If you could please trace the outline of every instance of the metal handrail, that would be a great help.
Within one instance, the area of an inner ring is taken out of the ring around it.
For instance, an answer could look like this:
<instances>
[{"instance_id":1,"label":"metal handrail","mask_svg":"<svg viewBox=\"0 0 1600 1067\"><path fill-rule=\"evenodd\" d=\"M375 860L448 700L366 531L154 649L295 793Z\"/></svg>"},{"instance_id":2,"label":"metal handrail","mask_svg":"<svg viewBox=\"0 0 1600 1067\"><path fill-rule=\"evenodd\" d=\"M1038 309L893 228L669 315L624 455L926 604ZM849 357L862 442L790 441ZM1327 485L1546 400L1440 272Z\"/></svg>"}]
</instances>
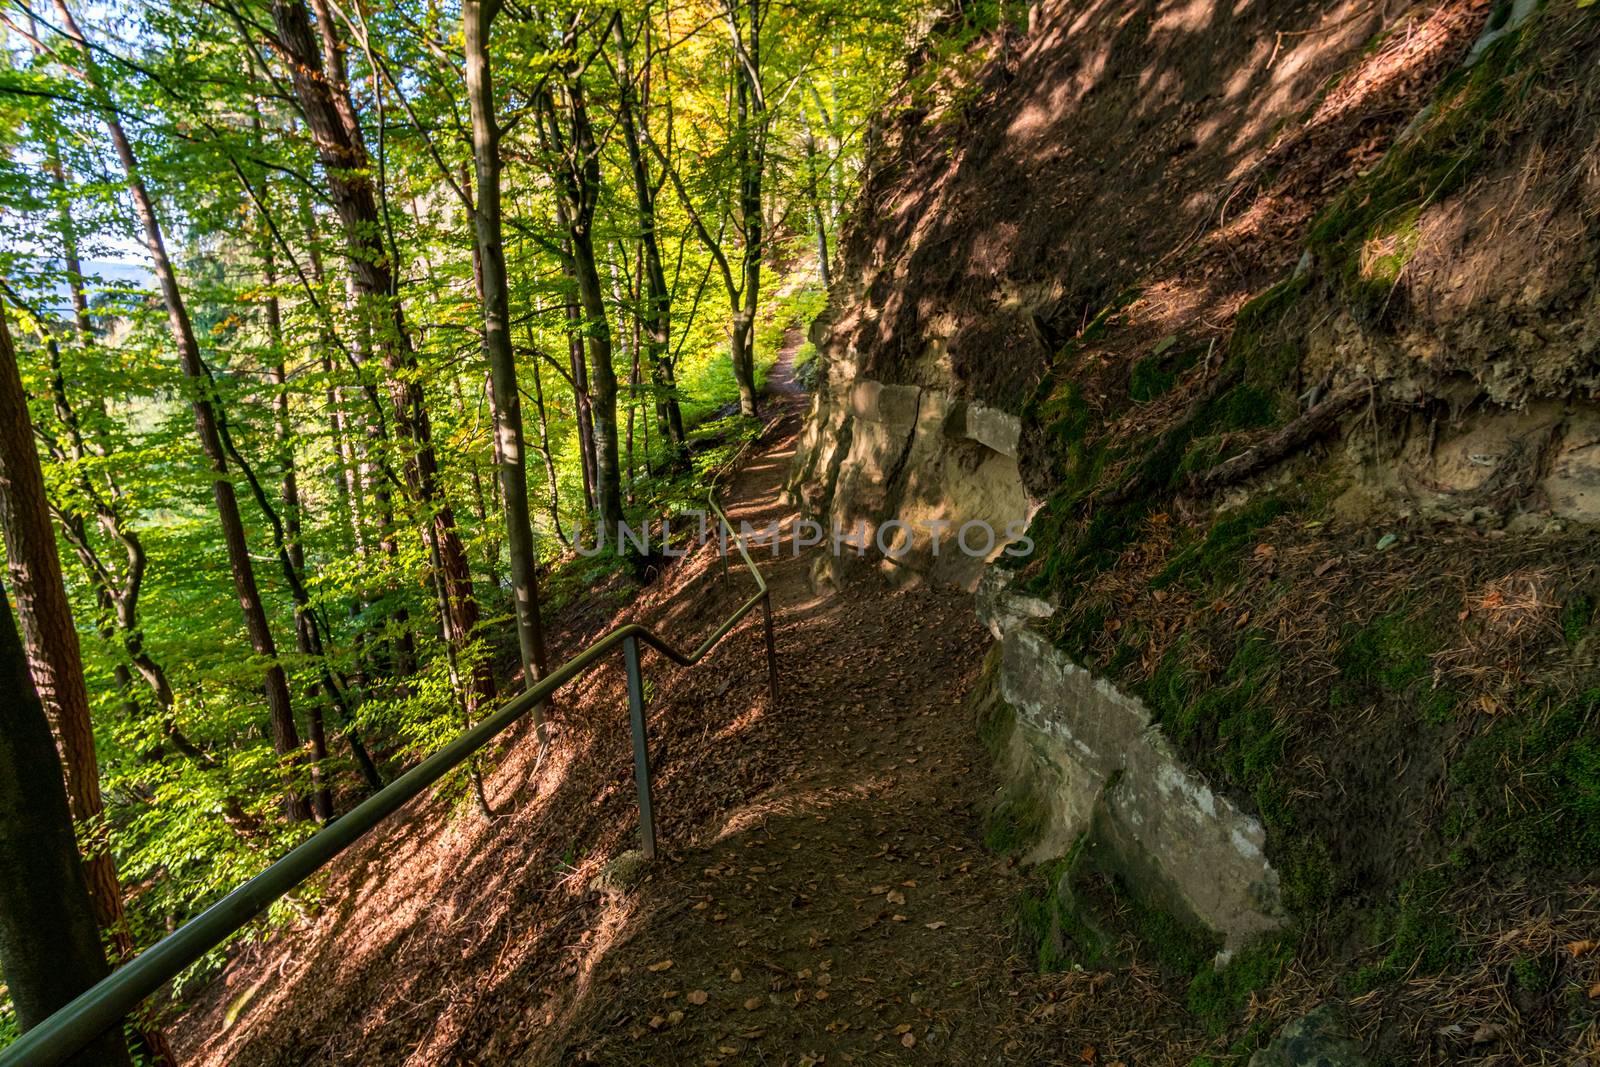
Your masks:
<instances>
[{"instance_id":1,"label":"metal handrail","mask_svg":"<svg viewBox=\"0 0 1600 1067\"><path fill-rule=\"evenodd\" d=\"M333 859L361 837L559 689L621 646L625 661L641 825L641 850L647 859L656 853L639 647L644 644L682 667L698 664L756 605L763 607L769 693L775 705L777 694L776 660L770 593L765 579L711 491L706 498L722 525L726 527L759 589L692 652L683 653L640 623L627 623L612 630L478 724L343 815L187 923L52 1014L0 1052L0 1067L55 1067L124 1018L138 1004Z\"/></svg>"}]
</instances>

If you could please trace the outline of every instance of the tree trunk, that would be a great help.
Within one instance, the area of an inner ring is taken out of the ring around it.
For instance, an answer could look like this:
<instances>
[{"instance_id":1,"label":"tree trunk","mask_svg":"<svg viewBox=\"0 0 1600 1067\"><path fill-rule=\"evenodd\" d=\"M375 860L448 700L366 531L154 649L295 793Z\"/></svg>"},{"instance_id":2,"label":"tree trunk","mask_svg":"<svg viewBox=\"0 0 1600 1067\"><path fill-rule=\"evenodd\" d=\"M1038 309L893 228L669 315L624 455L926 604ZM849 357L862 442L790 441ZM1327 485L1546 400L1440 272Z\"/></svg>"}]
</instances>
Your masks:
<instances>
[{"instance_id":1,"label":"tree trunk","mask_svg":"<svg viewBox=\"0 0 1600 1067\"><path fill-rule=\"evenodd\" d=\"M0 966L22 1031L29 1030L109 973L77 849L61 763L13 621L8 597L0 583ZM70 1062L79 1067L129 1067L132 1062L118 1027L100 1036Z\"/></svg>"},{"instance_id":2,"label":"tree trunk","mask_svg":"<svg viewBox=\"0 0 1600 1067\"><path fill-rule=\"evenodd\" d=\"M656 393L656 411L661 436L677 452L685 444L686 436L675 385L675 373L669 347L670 333L671 295L666 282L659 247L655 198L637 124L646 120L643 115L636 116L633 88L621 23L619 18L614 24L614 35L617 45L619 73L619 122L624 136L639 216L640 239L644 255L644 299L641 313L652 383Z\"/></svg>"},{"instance_id":3,"label":"tree trunk","mask_svg":"<svg viewBox=\"0 0 1600 1067\"><path fill-rule=\"evenodd\" d=\"M9 571L35 687L60 749L69 808L84 837L86 877L100 926L118 937L127 938L120 892L106 841L99 839L96 824L103 811L96 751L78 639L64 585L24 390L5 316L0 312L0 525L3 529Z\"/></svg>"},{"instance_id":4,"label":"tree trunk","mask_svg":"<svg viewBox=\"0 0 1600 1067\"><path fill-rule=\"evenodd\" d=\"M748 0L748 25L741 28L737 0L727 0L726 14L733 48L739 177L738 220L742 235L740 300L733 309L729 352L740 393L741 414L755 416L758 406L754 368L754 325L759 298L764 238L762 210L762 187L766 157L766 104L761 80L760 21L759 0Z\"/></svg>"},{"instance_id":5,"label":"tree trunk","mask_svg":"<svg viewBox=\"0 0 1600 1067\"><path fill-rule=\"evenodd\" d=\"M493 22L500 9L500 0L464 0L462 7L467 92L469 101L476 192L473 222L479 256L484 329L483 350L490 372L496 460L504 512L514 608L524 687L531 687L547 670L537 579L538 559L529 510L523 421L510 328L509 289L502 233L500 131L496 117L489 45ZM542 707L534 710L534 723L541 745L545 740Z\"/></svg>"},{"instance_id":6,"label":"tree trunk","mask_svg":"<svg viewBox=\"0 0 1600 1067\"><path fill-rule=\"evenodd\" d=\"M595 461L595 487L597 519L603 540L609 543L616 537L623 518L621 503L617 413L617 380L612 361L612 339L603 290L588 226L584 225L574 229L572 244L584 316L589 358Z\"/></svg>"},{"instance_id":7,"label":"tree trunk","mask_svg":"<svg viewBox=\"0 0 1600 1067\"><path fill-rule=\"evenodd\" d=\"M816 140L812 129L808 112L802 106L801 113L803 124L806 173L806 191L813 223L815 227L819 275L823 288L828 289L831 285L831 269L826 217L820 194L816 161L818 153Z\"/></svg>"},{"instance_id":8,"label":"tree trunk","mask_svg":"<svg viewBox=\"0 0 1600 1067\"><path fill-rule=\"evenodd\" d=\"M275 253L270 237L263 242L261 251L268 332L271 348L267 375L274 388L272 404L275 436L281 469L281 496L284 512L286 567L292 569L291 585L298 586L306 570L302 538L302 504L296 475L280 308L275 288L278 284ZM321 698L314 684L305 710L308 738L311 745L312 808L317 819L326 824L333 816L331 793L326 780L328 754ZM309 599L296 595L295 615L297 652L325 668Z\"/></svg>"},{"instance_id":9,"label":"tree trunk","mask_svg":"<svg viewBox=\"0 0 1600 1067\"><path fill-rule=\"evenodd\" d=\"M536 418L539 431L540 444L550 496L549 511L556 534L563 545L571 546L561 524L559 505L559 484L556 466L551 448L547 415L542 386L542 374L537 356L532 362L535 394ZM526 327L532 348L533 328L530 320Z\"/></svg>"},{"instance_id":10,"label":"tree trunk","mask_svg":"<svg viewBox=\"0 0 1600 1067\"><path fill-rule=\"evenodd\" d=\"M344 79L334 28L326 8L319 12L321 49L313 35L310 16L302 0L274 0L272 12L280 46L292 60L294 89L322 162L331 199L343 225L352 275L387 373L397 435L412 444L405 467L409 493L424 510L424 535L431 559L436 562L445 593L443 625L462 654L475 638L479 615L467 559L448 500L442 490L429 418L394 279L392 258L383 243L384 226L371 176L372 168ZM495 697L494 679L484 658L475 655L466 700L471 711Z\"/></svg>"},{"instance_id":11,"label":"tree trunk","mask_svg":"<svg viewBox=\"0 0 1600 1067\"><path fill-rule=\"evenodd\" d=\"M593 425L595 509L602 543L616 538L622 519L617 414L617 378L612 362L612 336L593 241L593 223L601 186L599 147L595 142L580 79L565 84L559 118L553 92L545 91L539 99L544 121L543 138L557 160L553 176L557 185L558 219L566 228L569 270L576 281L589 359L591 415ZM563 133L563 122L571 135Z\"/></svg>"},{"instance_id":12,"label":"tree trunk","mask_svg":"<svg viewBox=\"0 0 1600 1067\"><path fill-rule=\"evenodd\" d=\"M277 655L265 608L257 586L237 500L218 433L210 396L210 385L201 360L199 346L165 244L153 203L144 185L134 151L114 113L107 111L102 117L125 173L126 183L139 218L167 312L169 326L183 372L194 391L191 402L198 437L212 473L213 492L230 564L235 588L253 650L268 663L263 683L274 746L279 755L292 758L300 748L286 676L276 659ZM69 36L75 41L92 78L95 68L88 43L63 0L56 0L56 9ZM285 808L291 819L305 818L310 810L292 786L286 795Z\"/></svg>"}]
</instances>

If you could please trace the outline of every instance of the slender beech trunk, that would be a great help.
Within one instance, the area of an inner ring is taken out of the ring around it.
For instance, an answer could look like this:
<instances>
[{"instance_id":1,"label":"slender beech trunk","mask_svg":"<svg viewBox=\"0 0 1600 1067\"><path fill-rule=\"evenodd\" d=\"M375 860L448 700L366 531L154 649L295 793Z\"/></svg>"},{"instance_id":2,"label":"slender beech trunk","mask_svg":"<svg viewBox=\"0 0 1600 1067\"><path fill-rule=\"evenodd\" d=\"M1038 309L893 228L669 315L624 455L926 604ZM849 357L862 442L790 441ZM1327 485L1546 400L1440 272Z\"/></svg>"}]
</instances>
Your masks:
<instances>
[{"instance_id":1,"label":"slender beech trunk","mask_svg":"<svg viewBox=\"0 0 1600 1067\"><path fill-rule=\"evenodd\" d=\"M754 368L754 325L760 290L764 235L762 211L762 188L765 165L766 105L761 78L760 25L760 0L748 0L746 21L742 26L737 0L727 0L726 14L734 56L735 108L738 129L736 147L739 175L738 220L742 238L740 298L732 310L730 354L740 393L741 412L748 416L756 415L758 406Z\"/></svg>"},{"instance_id":2,"label":"slender beech trunk","mask_svg":"<svg viewBox=\"0 0 1600 1067\"><path fill-rule=\"evenodd\" d=\"M30 1030L109 972L75 839L63 768L12 617L9 599L0 583L0 974L5 980L22 1031ZM128 1067L132 1064L119 1027L99 1037L70 1062L78 1067Z\"/></svg>"},{"instance_id":3,"label":"slender beech trunk","mask_svg":"<svg viewBox=\"0 0 1600 1067\"><path fill-rule=\"evenodd\" d=\"M570 268L576 281L588 353L595 464L595 509L602 542L612 542L622 521L617 412L617 379L613 364L612 335L593 240L593 223L601 186L599 152L587 111L582 81L574 77L564 85L559 109L553 92L545 91L540 98L545 144L555 162L553 175L561 204L560 220L566 225Z\"/></svg>"},{"instance_id":4,"label":"slender beech trunk","mask_svg":"<svg viewBox=\"0 0 1600 1067\"><path fill-rule=\"evenodd\" d=\"M639 124L648 120L637 107L621 19L613 23L618 56L619 85L619 124L623 132L637 206L644 264L643 279L644 298L641 313L660 435L677 452L687 440L676 390L674 363L670 351L671 294L665 279L657 231L656 193L640 141Z\"/></svg>"},{"instance_id":5,"label":"slender beech trunk","mask_svg":"<svg viewBox=\"0 0 1600 1067\"><path fill-rule=\"evenodd\" d=\"M812 129L808 112L803 106L801 112L803 125L806 178L806 193L816 235L817 255L820 280L824 289L831 287L831 269L826 217L820 194L816 161L818 153L816 140Z\"/></svg>"},{"instance_id":6,"label":"slender beech trunk","mask_svg":"<svg viewBox=\"0 0 1600 1067\"><path fill-rule=\"evenodd\" d=\"M294 571L290 583L297 586L305 572L305 558L302 540L302 504L297 479L284 352L281 312L276 292L278 281L274 247L269 235L261 244L261 257L265 293L265 314L271 348L267 377L273 386L272 406L275 438L281 470L281 498L283 507L287 558L284 565ZM332 798L326 779L328 752L321 698L314 682L305 711L307 733L311 748L312 807L317 820L325 823L333 817ZM296 596L295 612L297 652L314 662L321 661L321 649L309 599Z\"/></svg>"},{"instance_id":7,"label":"slender beech trunk","mask_svg":"<svg viewBox=\"0 0 1600 1067\"><path fill-rule=\"evenodd\" d=\"M274 747L281 757L294 757L300 746L286 675L277 660L277 651L255 575L228 463L219 437L209 381L175 271L165 250L165 241L153 203L144 184L135 152L113 110L106 106L102 118L125 173L126 184L143 229L146 245L165 305L172 339L178 352L181 367L193 390L191 403L201 447L211 469L213 491L237 597L253 649L267 664L264 687ZM87 40L63 0L56 0L56 10L66 31L78 46L91 83L97 92L103 92ZM290 788L284 804L291 819L305 818L310 811L296 789Z\"/></svg>"},{"instance_id":8,"label":"slender beech trunk","mask_svg":"<svg viewBox=\"0 0 1600 1067\"><path fill-rule=\"evenodd\" d=\"M585 510L592 515L596 507L596 462L591 398L584 347L584 328L582 311L576 299L576 269L570 251L570 241L563 244L563 268L574 290L565 298L566 327L583 485ZM565 227L566 211L558 200L557 209L558 220Z\"/></svg>"},{"instance_id":9,"label":"slender beech trunk","mask_svg":"<svg viewBox=\"0 0 1600 1067\"><path fill-rule=\"evenodd\" d=\"M559 483L555 461L551 448L547 414L542 386L542 374L537 351L532 362L535 395L536 417L539 433L540 449L544 464L549 495L549 512L557 536L563 545L570 547L570 542L562 527L559 506ZM531 319L527 325L530 350L534 350Z\"/></svg>"},{"instance_id":10,"label":"slender beech trunk","mask_svg":"<svg viewBox=\"0 0 1600 1067\"><path fill-rule=\"evenodd\" d=\"M493 23L500 10L500 0L463 0L462 9L467 93L469 103L476 193L473 220L480 265L485 360L489 365L496 459L504 514L513 599L524 686L530 687L547 672L547 662L538 591L538 558L529 511L523 418L510 330L509 288L502 232L500 130L496 114L489 46ZM545 739L542 709L535 709L534 719L541 745Z\"/></svg>"},{"instance_id":11,"label":"slender beech trunk","mask_svg":"<svg viewBox=\"0 0 1600 1067\"><path fill-rule=\"evenodd\" d=\"M336 383L334 354L340 342L330 333L320 346L319 360L326 381L325 396L331 445L335 463L333 483L341 517L348 523L352 546L358 558L365 558L367 551L367 543L362 524L363 502L357 461L351 439L345 389ZM319 244L316 218L308 198L302 190L297 200L297 207L304 233L312 281L320 292L326 284L326 273Z\"/></svg>"},{"instance_id":12,"label":"slender beech trunk","mask_svg":"<svg viewBox=\"0 0 1600 1067\"><path fill-rule=\"evenodd\" d=\"M372 176L373 168L351 102L334 27L325 5L318 8L319 45L303 0L274 0L272 12L279 45L292 61L293 86L325 171L330 197L343 225L353 280L361 298L361 311L373 324L373 339L387 372L396 435L410 444L405 466L408 492L423 510L424 536L444 591L444 627L460 654L475 640L479 616L467 557L440 479L431 426L395 280L394 264L381 236L385 231ZM484 657L474 655L466 695L469 713L494 700L494 678Z\"/></svg>"}]
</instances>

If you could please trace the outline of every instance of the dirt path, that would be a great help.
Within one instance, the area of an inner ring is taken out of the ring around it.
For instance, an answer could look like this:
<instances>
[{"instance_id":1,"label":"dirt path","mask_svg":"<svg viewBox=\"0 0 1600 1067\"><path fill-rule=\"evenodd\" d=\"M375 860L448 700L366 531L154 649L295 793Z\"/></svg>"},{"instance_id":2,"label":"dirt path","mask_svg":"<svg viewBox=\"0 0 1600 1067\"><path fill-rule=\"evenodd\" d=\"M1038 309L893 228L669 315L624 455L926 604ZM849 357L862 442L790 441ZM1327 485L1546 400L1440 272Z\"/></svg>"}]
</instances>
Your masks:
<instances>
[{"instance_id":1,"label":"dirt path","mask_svg":"<svg viewBox=\"0 0 1600 1067\"><path fill-rule=\"evenodd\" d=\"M1008 1034L1021 1013L1011 927L1019 881L1014 869L982 847L980 809L995 785L964 702L988 643L964 593L866 582L829 597L814 594L807 577L812 556L786 541L758 556L773 588L781 685L776 707L767 701L759 615L748 618L699 670L677 671L647 660L661 859L627 891L596 890L595 874L637 840L619 667L579 683L558 702L555 747L534 781L528 777L529 743L517 741L488 782L494 823L438 803L422 805L348 858L326 887L329 906L299 927L248 951L199 1000L178 1029L185 1061L220 1064L397 1063L833 1064L859 1062L1020 1063ZM731 518L759 527L796 517L780 498L806 396L792 384L792 345L768 381L778 420L724 496ZM738 568L723 582L709 550L679 563L624 612L691 639L711 629L751 588ZM590 636L569 627L563 657Z\"/></svg>"},{"instance_id":2,"label":"dirt path","mask_svg":"<svg viewBox=\"0 0 1600 1067\"><path fill-rule=\"evenodd\" d=\"M782 691L765 744L782 751L783 775L705 830L647 885L648 911L636 917L595 978L605 991L578 1009L564 1038L532 1062L695 1063L999 1062L996 1029L1007 1019L1014 877L983 848L976 805L992 783L963 702L986 645L965 595L927 590L897 591L875 584L825 599L814 595L806 578L811 556L785 541L776 560L762 553L778 616ZM759 527L796 517L777 497L788 466L802 398L783 363L774 368L769 387L788 411L771 444L728 493L731 518Z\"/></svg>"}]
</instances>

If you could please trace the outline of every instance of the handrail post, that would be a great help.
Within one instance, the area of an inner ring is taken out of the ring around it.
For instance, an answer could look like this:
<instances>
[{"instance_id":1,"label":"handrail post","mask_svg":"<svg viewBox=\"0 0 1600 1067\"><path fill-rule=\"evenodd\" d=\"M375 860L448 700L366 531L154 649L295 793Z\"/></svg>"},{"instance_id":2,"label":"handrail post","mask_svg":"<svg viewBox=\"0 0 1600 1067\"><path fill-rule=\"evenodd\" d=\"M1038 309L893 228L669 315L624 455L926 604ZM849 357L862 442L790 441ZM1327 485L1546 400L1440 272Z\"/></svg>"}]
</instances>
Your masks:
<instances>
[{"instance_id":1,"label":"handrail post","mask_svg":"<svg viewBox=\"0 0 1600 1067\"><path fill-rule=\"evenodd\" d=\"M623 642L636 780L640 813L641 852L646 860L655 858L656 846L651 791L651 774L644 711L644 697L638 640L631 633Z\"/></svg>"},{"instance_id":2,"label":"handrail post","mask_svg":"<svg viewBox=\"0 0 1600 1067\"><path fill-rule=\"evenodd\" d=\"M767 589L762 597L769 690L769 702L771 710L776 710L778 698L777 669L775 649L774 627L771 604L771 592Z\"/></svg>"}]
</instances>

